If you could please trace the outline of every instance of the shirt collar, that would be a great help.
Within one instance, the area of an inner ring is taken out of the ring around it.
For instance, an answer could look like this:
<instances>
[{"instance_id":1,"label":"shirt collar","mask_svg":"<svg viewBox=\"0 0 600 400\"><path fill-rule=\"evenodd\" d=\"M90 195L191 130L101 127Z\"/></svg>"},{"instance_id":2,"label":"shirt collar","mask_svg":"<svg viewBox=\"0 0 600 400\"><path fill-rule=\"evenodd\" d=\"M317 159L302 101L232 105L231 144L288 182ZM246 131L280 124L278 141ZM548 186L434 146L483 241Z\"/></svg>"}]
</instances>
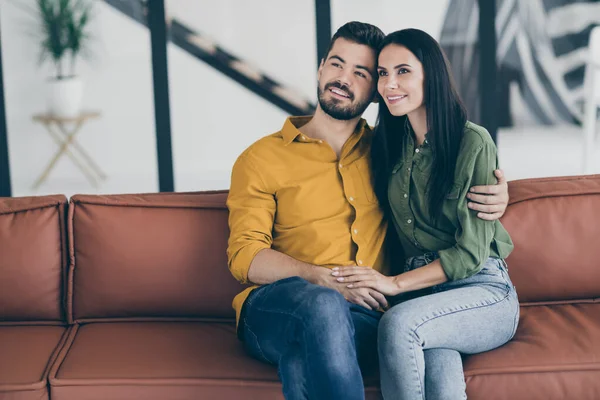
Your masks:
<instances>
[{"instance_id":1,"label":"shirt collar","mask_svg":"<svg viewBox=\"0 0 600 400\"><path fill-rule=\"evenodd\" d=\"M312 118L312 116L301 116L299 117L288 117L285 122L281 131L284 143L286 146L295 140L301 133L298 128L304 125L309 122Z\"/></svg>"},{"instance_id":2,"label":"shirt collar","mask_svg":"<svg viewBox=\"0 0 600 400\"><path fill-rule=\"evenodd\" d=\"M295 140L302 133L297 129L308 123L312 118L312 116L299 116L297 117L288 117L285 122L281 130L281 133L285 147ZM358 123L354 133L358 135L358 139L361 138L368 127L366 120L361 118Z\"/></svg>"}]
</instances>

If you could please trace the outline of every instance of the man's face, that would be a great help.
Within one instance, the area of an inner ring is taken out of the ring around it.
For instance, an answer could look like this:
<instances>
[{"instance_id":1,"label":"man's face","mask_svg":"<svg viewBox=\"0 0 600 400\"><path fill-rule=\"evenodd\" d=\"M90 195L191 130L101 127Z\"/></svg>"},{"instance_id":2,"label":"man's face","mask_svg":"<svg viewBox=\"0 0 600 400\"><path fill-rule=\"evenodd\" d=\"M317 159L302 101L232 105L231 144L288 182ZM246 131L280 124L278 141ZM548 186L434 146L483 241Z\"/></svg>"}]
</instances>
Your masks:
<instances>
[{"instance_id":1,"label":"man's face","mask_svg":"<svg viewBox=\"0 0 600 400\"><path fill-rule=\"evenodd\" d=\"M318 73L318 99L320 106L325 113L338 120L349 120L361 116L372 100L376 87L376 55L374 50L367 46L355 43L342 38L337 38L326 59L321 62Z\"/></svg>"}]
</instances>

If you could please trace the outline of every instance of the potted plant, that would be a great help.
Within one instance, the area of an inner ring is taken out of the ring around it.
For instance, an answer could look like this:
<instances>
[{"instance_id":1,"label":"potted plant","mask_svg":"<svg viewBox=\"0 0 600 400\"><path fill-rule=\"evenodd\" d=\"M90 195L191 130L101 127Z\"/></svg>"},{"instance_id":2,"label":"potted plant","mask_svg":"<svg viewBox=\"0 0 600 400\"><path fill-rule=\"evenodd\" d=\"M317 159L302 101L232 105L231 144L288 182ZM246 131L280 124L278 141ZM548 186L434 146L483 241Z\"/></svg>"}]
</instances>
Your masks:
<instances>
[{"instance_id":1,"label":"potted plant","mask_svg":"<svg viewBox=\"0 0 600 400\"><path fill-rule=\"evenodd\" d=\"M55 75L48 80L47 103L49 113L57 117L72 118L80 115L83 90L83 84L75 70L77 59L85 53L90 37L87 31L89 26L92 3L84 0L36 0L36 10L41 26L40 48L40 64L49 61L54 65Z\"/></svg>"}]
</instances>

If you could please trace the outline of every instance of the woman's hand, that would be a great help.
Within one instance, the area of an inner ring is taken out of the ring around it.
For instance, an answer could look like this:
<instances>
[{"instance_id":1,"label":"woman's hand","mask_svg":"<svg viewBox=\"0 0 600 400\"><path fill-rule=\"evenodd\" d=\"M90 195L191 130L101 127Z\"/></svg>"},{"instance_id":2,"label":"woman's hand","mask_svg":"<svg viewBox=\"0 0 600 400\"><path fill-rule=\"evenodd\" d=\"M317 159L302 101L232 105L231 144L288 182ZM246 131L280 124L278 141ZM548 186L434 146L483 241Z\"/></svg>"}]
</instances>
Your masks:
<instances>
[{"instance_id":1,"label":"woman's hand","mask_svg":"<svg viewBox=\"0 0 600 400\"><path fill-rule=\"evenodd\" d=\"M332 269L332 275L335 276L337 281L343 283L348 283L347 288L370 288L388 296L393 296L403 292L398 280L397 277L388 277L373 269L368 267L352 267L337 267Z\"/></svg>"}]
</instances>

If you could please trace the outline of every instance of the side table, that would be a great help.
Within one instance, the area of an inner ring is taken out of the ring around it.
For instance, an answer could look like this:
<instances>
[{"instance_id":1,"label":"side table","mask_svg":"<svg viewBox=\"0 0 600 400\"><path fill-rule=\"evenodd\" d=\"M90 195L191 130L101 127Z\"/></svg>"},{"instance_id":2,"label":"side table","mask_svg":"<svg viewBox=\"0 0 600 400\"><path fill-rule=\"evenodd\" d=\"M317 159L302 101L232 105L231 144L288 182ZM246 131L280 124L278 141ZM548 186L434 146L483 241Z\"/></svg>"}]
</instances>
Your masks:
<instances>
[{"instance_id":1,"label":"side table","mask_svg":"<svg viewBox=\"0 0 600 400\"><path fill-rule=\"evenodd\" d=\"M91 157L76 140L75 137L85 122L100 117L100 112L85 112L78 116L73 118L63 118L45 114L38 114L33 116L33 121L41 123L59 147L51 160L33 185L35 190L44 182L62 155L66 154L79 169L94 187L98 187L98 181L106 179L106 175ZM81 160L75 155L74 150L83 159Z\"/></svg>"}]
</instances>

